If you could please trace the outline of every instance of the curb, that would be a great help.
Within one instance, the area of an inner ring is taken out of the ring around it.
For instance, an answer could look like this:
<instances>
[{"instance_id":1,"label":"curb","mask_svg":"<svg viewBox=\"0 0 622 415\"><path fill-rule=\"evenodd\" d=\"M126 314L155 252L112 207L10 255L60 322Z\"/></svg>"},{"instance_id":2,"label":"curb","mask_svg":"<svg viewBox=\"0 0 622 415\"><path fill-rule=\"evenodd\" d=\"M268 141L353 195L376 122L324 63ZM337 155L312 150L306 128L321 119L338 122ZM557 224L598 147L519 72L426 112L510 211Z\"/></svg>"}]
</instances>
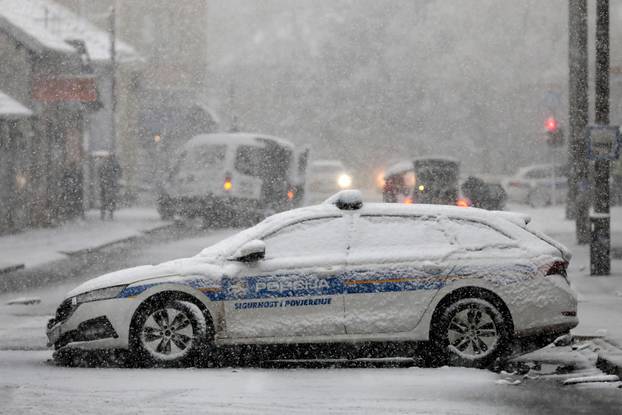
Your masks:
<instances>
[{"instance_id":1,"label":"curb","mask_svg":"<svg viewBox=\"0 0 622 415\"><path fill-rule=\"evenodd\" d=\"M88 248L74 251L58 251L61 253L68 256L76 256L86 254L94 253L99 251L116 245L125 243L133 241L145 236L150 235L156 232L164 230L168 228L176 226L176 222L169 222L146 230L138 231L138 234L116 240L104 243L95 247Z\"/></svg>"},{"instance_id":2,"label":"curb","mask_svg":"<svg viewBox=\"0 0 622 415\"><path fill-rule=\"evenodd\" d=\"M5 271L5 268L0 269L0 294L11 291L44 286L68 279L57 275L51 276L46 271L46 267L54 264L62 270L59 274L65 275L70 275L86 263L92 255L105 249L131 241L147 237L159 231L165 230L176 226L176 222L169 222L144 231L140 231L135 235L108 242L95 247L74 251L57 251L65 256L65 258L56 260L31 267L26 267L20 264L12 269ZM77 262L70 260L77 259Z\"/></svg>"},{"instance_id":3,"label":"curb","mask_svg":"<svg viewBox=\"0 0 622 415\"><path fill-rule=\"evenodd\" d=\"M594 351L598 354L597 367L603 371L610 374L618 375L619 378L622 379L622 348L618 343L613 340L605 338L593 339L592 341L595 346Z\"/></svg>"}]
</instances>

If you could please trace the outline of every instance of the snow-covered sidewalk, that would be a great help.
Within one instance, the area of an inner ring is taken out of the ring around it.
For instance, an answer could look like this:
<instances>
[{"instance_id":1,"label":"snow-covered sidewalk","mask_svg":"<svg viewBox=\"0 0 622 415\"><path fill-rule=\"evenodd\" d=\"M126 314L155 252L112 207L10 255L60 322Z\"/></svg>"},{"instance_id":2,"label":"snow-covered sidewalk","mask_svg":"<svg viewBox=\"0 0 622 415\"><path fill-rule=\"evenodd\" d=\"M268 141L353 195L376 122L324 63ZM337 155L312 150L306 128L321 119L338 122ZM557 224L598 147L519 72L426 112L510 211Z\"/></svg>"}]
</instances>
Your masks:
<instances>
[{"instance_id":1,"label":"snow-covered sidewalk","mask_svg":"<svg viewBox=\"0 0 622 415\"><path fill-rule=\"evenodd\" d=\"M73 254L101 248L112 244L130 239L168 225L170 222L162 221L155 209L145 208L127 208L116 211L114 220L101 221L97 210L88 211L85 218L67 222L57 227L32 229L19 233L0 237L0 279L2 273L11 271L15 269L38 267L56 261L64 259Z\"/></svg>"}]
</instances>

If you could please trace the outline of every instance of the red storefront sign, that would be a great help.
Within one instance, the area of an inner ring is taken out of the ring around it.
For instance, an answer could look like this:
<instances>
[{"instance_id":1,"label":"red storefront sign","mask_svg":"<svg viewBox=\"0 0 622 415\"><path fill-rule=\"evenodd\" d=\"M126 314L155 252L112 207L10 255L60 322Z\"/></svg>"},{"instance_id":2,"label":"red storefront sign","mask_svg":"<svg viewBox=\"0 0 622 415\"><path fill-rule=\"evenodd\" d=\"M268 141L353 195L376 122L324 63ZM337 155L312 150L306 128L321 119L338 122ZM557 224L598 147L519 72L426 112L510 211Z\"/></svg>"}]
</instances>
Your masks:
<instances>
[{"instance_id":1,"label":"red storefront sign","mask_svg":"<svg viewBox=\"0 0 622 415\"><path fill-rule=\"evenodd\" d=\"M58 78L44 78L34 79L32 85L32 94L33 100L41 102L97 102L97 89L94 77L60 77Z\"/></svg>"}]
</instances>

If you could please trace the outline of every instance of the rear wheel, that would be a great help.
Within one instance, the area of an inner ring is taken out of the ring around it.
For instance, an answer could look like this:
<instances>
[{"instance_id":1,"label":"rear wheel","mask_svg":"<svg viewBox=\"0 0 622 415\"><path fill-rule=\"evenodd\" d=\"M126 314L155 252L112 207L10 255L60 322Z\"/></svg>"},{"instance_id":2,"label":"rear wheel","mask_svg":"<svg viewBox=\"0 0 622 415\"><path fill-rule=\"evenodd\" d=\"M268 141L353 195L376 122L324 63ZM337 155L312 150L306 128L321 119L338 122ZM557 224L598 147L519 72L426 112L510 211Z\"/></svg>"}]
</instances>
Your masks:
<instances>
[{"instance_id":1,"label":"rear wheel","mask_svg":"<svg viewBox=\"0 0 622 415\"><path fill-rule=\"evenodd\" d=\"M435 326L435 351L444 362L454 366L462 366L483 368L489 366L505 351L509 341L509 325L500 311L489 301L478 298L467 298L458 300L447 307L440 315L440 319Z\"/></svg>"},{"instance_id":2,"label":"rear wheel","mask_svg":"<svg viewBox=\"0 0 622 415\"><path fill-rule=\"evenodd\" d=\"M206 341L207 333L206 319L200 309L194 304L186 301L174 300L165 300L152 303L139 310L133 324L132 349L141 364L148 366L171 367L192 364L194 359L198 357Z\"/></svg>"}]
</instances>

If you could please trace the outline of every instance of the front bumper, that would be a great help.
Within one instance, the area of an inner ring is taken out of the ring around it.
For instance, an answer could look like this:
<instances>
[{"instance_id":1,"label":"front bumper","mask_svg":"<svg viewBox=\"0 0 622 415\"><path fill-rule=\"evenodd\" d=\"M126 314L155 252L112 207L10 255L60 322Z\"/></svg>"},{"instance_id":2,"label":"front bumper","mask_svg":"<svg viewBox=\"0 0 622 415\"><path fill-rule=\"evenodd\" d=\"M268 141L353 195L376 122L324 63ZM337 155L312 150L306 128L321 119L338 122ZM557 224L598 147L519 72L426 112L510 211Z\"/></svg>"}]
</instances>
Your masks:
<instances>
[{"instance_id":1,"label":"front bumper","mask_svg":"<svg viewBox=\"0 0 622 415\"><path fill-rule=\"evenodd\" d=\"M115 348L128 349L129 328L132 317L138 302L131 298L117 298L112 299L83 303L70 309L63 303L59 309L62 313L57 312L57 316L49 321L47 327L48 347L54 346L56 350L67 347L84 349Z\"/></svg>"}]
</instances>

